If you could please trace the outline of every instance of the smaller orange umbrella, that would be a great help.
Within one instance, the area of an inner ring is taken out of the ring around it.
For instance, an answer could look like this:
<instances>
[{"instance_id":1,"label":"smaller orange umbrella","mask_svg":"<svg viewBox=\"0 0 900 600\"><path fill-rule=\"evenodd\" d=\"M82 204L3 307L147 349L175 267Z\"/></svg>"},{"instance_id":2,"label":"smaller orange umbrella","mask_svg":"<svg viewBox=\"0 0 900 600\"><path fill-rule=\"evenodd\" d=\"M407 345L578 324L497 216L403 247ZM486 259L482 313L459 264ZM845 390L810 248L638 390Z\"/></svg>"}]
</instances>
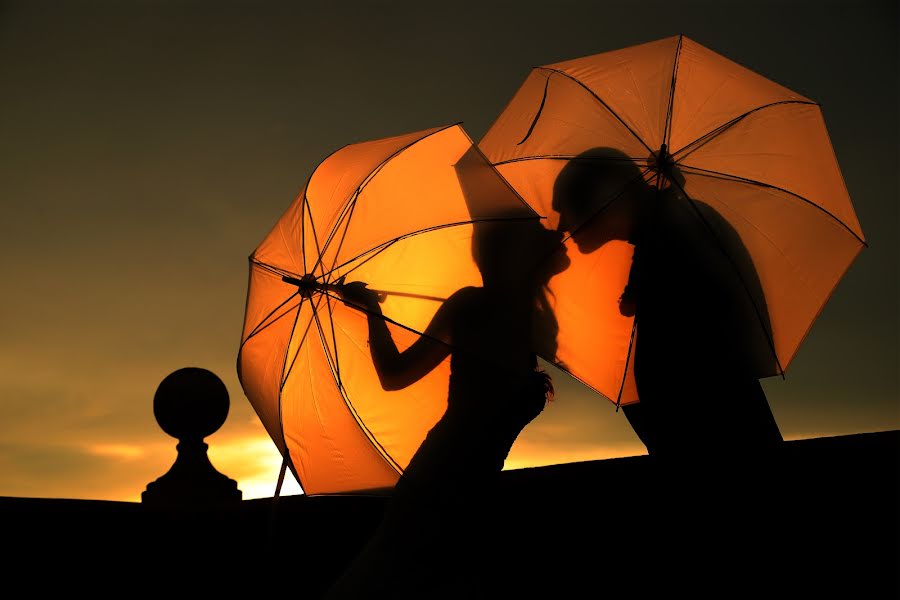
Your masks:
<instances>
[{"instance_id":1,"label":"smaller orange umbrella","mask_svg":"<svg viewBox=\"0 0 900 600\"><path fill-rule=\"evenodd\" d=\"M664 256L666 243L674 254L704 256L693 263L737 281L737 293L717 295L714 302L730 305L756 328L740 344L766 353L751 359L754 378L784 373L837 283L866 243L838 166L818 104L727 59L681 35L641 45L535 68L479 144L494 166L552 226L573 234L567 242L572 266L549 283L560 328L556 363L615 402L628 403L638 401L631 365L634 334L627 290L633 247L628 221L637 217L626 205L651 187L659 191L655 200L645 201L657 224L668 222L665 229L645 227L644 239L653 239ZM726 363L718 354L729 341L723 338L696 356L670 358L686 369L702 374L704 365ZM684 281L669 274L652 293L667 294L676 302L690 292L700 276L683 268ZM689 325L669 330L690 337ZM685 320L699 313L686 306Z\"/></svg>"},{"instance_id":2,"label":"smaller orange umbrella","mask_svg":"<svg viewBox=\"0 0 900 600\"><path fill-rule=\"evenodd\" d=\"M461 127L456 125L346 146L325 159L314 171L305 188L250 257L250 278L244 326L238 360L238 374L247 397L307 494L346 492L394 485L427 433L447 408L449 358L413 385L397 390L384 390L369 354L367 316L337 299L335 285L359 280L382 293L382 314L398 347L402 350L416 342L442 303L462 287L482 285L481 273L472 256L472 238L478 223L537 222L538 217L490 166Z\"/></svg>"}]
</instances>

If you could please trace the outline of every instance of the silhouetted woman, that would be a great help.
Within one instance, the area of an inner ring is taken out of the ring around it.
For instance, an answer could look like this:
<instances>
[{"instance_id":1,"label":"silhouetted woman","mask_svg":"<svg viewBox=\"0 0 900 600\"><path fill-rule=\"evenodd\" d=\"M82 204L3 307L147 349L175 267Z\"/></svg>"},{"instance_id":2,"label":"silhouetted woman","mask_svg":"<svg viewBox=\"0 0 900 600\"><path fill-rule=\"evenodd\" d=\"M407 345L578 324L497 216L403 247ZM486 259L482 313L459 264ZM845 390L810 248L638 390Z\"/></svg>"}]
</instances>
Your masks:
<instances>
[{"instance_id":1,"label":"silhouetted woman","mask_svg":"<svg viewBox=\"0 0 900 600\"><path fill-rule=\"evenodd\" d=\"M369 340L372 359L384 389L400 389L417 382L450 355L450 379L446 412L429 432L398 482L387 515L374 539L333 591L331 597L436 597L473 593L473 576L486 555L492 489L514 441L523 428L541 412L552 389L548 376L539 370L531 341L534 333L555 339L556 321L544 294L549 278L569 266L560 234L533 221L478 223L473 236L473 257L481 272L484 286L461 288L442 304L424 333L410 348L399 352L381 312L377 295L360 282L344 285L342 299L363 309L368 316Z\"/></svg>"}]
</instances>

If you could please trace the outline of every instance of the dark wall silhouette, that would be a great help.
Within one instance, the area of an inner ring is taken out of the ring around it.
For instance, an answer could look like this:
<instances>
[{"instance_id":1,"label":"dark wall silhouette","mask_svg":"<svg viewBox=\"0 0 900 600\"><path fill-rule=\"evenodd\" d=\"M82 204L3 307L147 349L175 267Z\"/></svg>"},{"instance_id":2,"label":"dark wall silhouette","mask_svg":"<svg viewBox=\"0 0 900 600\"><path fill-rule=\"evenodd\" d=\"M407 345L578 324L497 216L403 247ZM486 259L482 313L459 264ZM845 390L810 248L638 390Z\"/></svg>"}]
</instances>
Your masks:
<instances>
[{"instance_id":1,"label":"dark wall silhouette","mask_svg":"<svg viewBox=\"0 0 900 600\"><path fill-rule=\"evenodd\" d=\"M723 494L716 477L700 487L662 486L668 467L678 474L691 470L689 462L665 466L644 457L571 464L501 473L495 497L499 510L492 533L496 550L481 589L490 597L545 597L549 598L669 596L688 591L692 597L718 598L753 593L832 597L898 597L900 434L900 431L786 442L766 469L767 478L748 495ZM274 514L272 499L246 500L229 509L151 511L137 503L42 499L0 498L0 527L4 535L3 571L8 588L62 594L231 597L239 592L258 596L273 593L307 599L320 598L376 529L389 499L385 496L282 497ZM492 539L477 533L457 550L467 556ZM470 488L464 495L475 505L483 502L484 491ZM658 510L676 500L691 511ZM761 539L773 542L764 550L756 542ZM275 536L268 538L273 513ZM391 568L404 572L408 566L395 564ZM729 470L740 477L738 466Z\"/></svg>"}]
</instances>

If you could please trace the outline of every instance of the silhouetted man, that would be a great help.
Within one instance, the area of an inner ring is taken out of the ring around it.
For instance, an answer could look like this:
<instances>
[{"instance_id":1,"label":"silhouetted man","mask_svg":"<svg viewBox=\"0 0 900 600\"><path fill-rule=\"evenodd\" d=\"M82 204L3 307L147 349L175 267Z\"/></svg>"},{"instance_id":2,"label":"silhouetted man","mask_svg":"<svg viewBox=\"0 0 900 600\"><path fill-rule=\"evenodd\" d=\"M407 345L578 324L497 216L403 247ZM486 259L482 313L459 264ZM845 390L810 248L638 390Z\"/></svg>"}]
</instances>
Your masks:
<instances>
[{"instance_id":1,"label":"silhouetted man","mask_svg":"<svg viewBox=\"0 0 900 600\"><path fill-rule=\"evenodd\" d=\"M627 418L651 455L662 459L680 457L707 460L751 457L783 441L757 377L778 373L765 299L750 256L734 229L712 208L685 195L677 168L669 162L647 176L626 156L612 148L595 148L570 161L557 178L554 189L554 209L560 213L559 230L569 232L581 253L591 253L614 239L634 244L634 256L628 283L619 302L622 314L635 316L634 370L640 403L622 407ZM648 183L660 171L666 175L658 186Z\"/></svg>"}]
</instances>

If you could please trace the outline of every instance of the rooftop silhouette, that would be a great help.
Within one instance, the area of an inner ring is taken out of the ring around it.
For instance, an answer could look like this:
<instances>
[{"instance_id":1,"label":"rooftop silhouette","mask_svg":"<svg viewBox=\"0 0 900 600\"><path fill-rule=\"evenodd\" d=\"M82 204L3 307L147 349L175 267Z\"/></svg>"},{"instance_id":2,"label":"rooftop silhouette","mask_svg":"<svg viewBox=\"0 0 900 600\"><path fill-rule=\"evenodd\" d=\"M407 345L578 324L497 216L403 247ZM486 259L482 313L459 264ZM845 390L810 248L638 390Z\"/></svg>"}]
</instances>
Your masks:
<instances>
[{"instance_id":1,"label":"rooftop silhouette","mask_svg":"<svg viewBox=\"0 0 900 600\"><path fill-rule=\"evenodd\" d=\"M589 591L636 596L653 592L689 591L695 596L719 596L742 592L822 594L851 593L856 597L893 597L898 592L898 466L900 430L789 442L764 466L767 476L754 489L726 488L722 481L741 481L741 473L702 473L684 463L662 467L646 456L502 472L498 500L504 507L500 527L504 545L486 591L503 591L495 597L533 597L541 592L556 598L576 597ZM319 598L376 529L389 496L382 494L280 498L270 546L267 534L273 507L272 499L247 500L231 506L198 510L150 510L138 503L14 498L0 498L0 521L7 551L4 567L12 580L35 586L35 566L54 576L40 579L40 590L121 591L121 577L134 577L129 589L141 584L224 591L289 592L303 598ZM762 553L758 541L771 541Z\"/></svg>"}]
</instances>

